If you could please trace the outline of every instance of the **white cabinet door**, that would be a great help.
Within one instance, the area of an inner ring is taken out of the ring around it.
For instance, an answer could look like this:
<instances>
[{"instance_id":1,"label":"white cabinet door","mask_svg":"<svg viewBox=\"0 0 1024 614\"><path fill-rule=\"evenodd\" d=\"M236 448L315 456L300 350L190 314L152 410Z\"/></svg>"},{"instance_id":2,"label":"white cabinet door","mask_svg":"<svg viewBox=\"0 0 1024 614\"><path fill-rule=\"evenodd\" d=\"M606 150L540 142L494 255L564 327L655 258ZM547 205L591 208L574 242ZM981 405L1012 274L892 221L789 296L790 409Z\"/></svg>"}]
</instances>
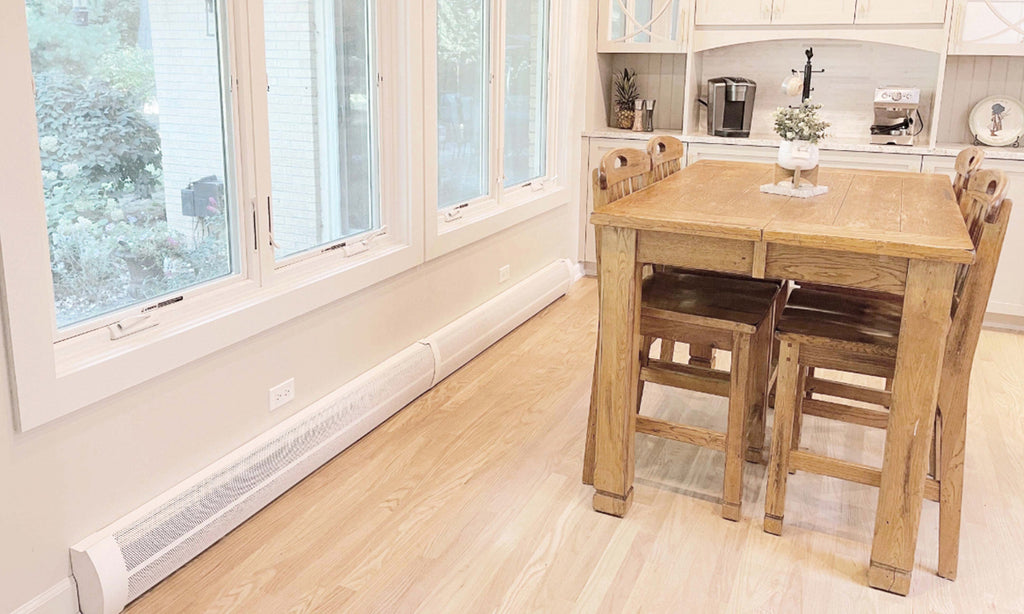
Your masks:
<instances>
[{"instance_id":1,"label":"white cabinet door","mask_svg":"<svg viewBox=\"0 0 1024 614\"><path fill-rule=\"evenodd\" d=\"M774 0L772 18L772 24L778 25L829 24L854 24L856 0Z\"/></svg>"},{"instance_id":2,"label":"white cabinet door","mask_svg":"<svg viewBox=\"0 0 1024 614\"><path fill-rule=\"evenodd\" d=\"M951 41L949 52L956 55L1024 55L1024 0L957 0L954 10Z\"/></svg>"},{"instance_id":3,"label":"white cabinet door","mask_svg":"<svg viewBox=\"0 0 1024 614\"><path fill-rule=\"evenodd\" d=\"M697 0L697 7L695 17L695 22L697 26L710 25L738 25L767 24L771 23L772 13L772 0Z\"/></svg>"},{"instance_id":4,"label":"white cabinet door","mask_svg":"<svg viewBox=\"0 0 1024 614\"><path fill-rule=\"evenodd\" d=\"M983 164L983 168L998 168L1006 172L1009 180L1008 196L1014 203L1015 207L1011 215L989 302L988 313L1006 316L1024 317L1024 205L1019 204L1024 202L1024 162L1001 160L986 160ZM924 158L923 171L930 173L944 173L952 177L956 174L954 169L955 157L945 157L929 156Z\"/></svg>"},{"instance_id":5,"label":"white cabinet door","mask_svg":"<svg viewBox=\"0 0 1024 614\"><path fill-rule=\"evenodd\" d=\"M945 15L947 0L857 0L857 6L855 24L910 24L943 23L945 19Z\"/></svg>"},{"instance_id":6,"label":"white cabinet door","mask_svg":"<svg viewBox=\"0 0 1024 614\"><path fill-rule=\"evenodd\" d=\"M686 49L686 9L690 4L689 0L598 0L599 24L598 51L612 53L634 52L645 53L684 53Z\"/></svg>"},{"instance_id":7,"label":"white cabinet door","mask_svg":"<svg viewBox=\"0 0 1024 614\"><path fill-rule=\"evenodd\" d=\"M591 138L590 141L585 180L587 185L586 214L584 221L586 230L584 241L584 263L596 263L596 252L594 227L589 220L590 215L593 211L593 170L598 167L604 155L615 149L622 148L646 149L647 140L635 139Z\"/></svg>"}]
</instances>

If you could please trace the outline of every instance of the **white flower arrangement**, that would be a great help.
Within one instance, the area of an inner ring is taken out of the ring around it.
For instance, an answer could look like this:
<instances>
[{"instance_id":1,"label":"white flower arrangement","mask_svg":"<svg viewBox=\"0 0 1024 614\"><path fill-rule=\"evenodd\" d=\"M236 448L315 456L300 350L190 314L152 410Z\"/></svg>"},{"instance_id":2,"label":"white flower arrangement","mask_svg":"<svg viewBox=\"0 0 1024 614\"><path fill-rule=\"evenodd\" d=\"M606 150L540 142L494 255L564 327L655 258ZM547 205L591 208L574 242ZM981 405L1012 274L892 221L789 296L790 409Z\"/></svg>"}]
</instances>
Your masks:
<instances>
[{"instance_id":1,"label":"white flower arrangement","mask_svg":"<svg viewBox=\"0 0 1024 614\"><path fill-rule=\"evenodd\" d=\"M826 135L826 130L832 125L819 117L818 112L822 107L822 105L813 104L810 100L806 100L797 108L783 107L777 108L773 115L775 132L785 141L808 141L814 145Z\"/></svg>"}]
</instances>

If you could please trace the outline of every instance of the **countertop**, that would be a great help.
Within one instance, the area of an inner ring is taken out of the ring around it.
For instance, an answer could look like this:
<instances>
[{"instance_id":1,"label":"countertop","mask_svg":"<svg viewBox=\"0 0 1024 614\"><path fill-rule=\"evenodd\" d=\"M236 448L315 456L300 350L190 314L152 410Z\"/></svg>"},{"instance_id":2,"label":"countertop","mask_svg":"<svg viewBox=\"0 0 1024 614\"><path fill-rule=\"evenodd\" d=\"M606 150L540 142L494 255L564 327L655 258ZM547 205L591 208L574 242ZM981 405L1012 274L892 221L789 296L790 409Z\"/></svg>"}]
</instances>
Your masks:
<instances>
[{"instance_id":1,"label":"countertop","mask_svg":"<svg viewBox=\"0 0 1024 614\"><path fill-rule=\"evenodd\" d=\"M734 138L687 134L671 130L656 130L652 132L637 132L609 127L585 131L583 137L647 140L654 136L665 135L675 137L686 143L741 145L764 147L778 147L779 137L768 135L758 135L748 138ZM880 145L860 142L826 139L819 143L819 149L826 150L930 156L956 156L967 144L940 143L934 148L926 145L914 146ZM982 147L986 152L986 158L1024 161L1024 148L1002 147Z\"/></svg>"}]
</instances>

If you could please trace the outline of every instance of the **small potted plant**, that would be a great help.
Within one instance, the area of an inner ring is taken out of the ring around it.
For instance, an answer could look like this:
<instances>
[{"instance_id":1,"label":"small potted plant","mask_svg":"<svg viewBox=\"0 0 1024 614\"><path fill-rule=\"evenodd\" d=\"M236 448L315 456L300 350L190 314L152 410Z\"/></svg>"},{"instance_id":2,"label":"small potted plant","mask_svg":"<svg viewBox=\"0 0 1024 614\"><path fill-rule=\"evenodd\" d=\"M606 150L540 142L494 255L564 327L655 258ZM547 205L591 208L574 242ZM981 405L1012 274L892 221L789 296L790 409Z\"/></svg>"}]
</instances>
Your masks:
<instances>
[{"instance_id":1,"label":"small potted plant","mask_svg":"<svg viewBox=\"0 0 1024 614\"><path fill-rule=\"evenodd\" d=\"M632 129L634 124L635 107L636 101L639 97L639 93L636 78L636 72L624 67L622 74L616 74L614 81L615 126L624 129Z\"/></svg>"},{"instance_id":2,"label":"small potted plant","mask_svg":"<svg viewBox=\"0 0 1024 614\"><path fill-rule=\"evenodd\" d=\"M778 165L789 170L809 170L817 167L819 158L818 141L823 138L831 124L820 117L817 112L823 107L805 99L799 107L779 107L773 115L775 132L782 138L778 155Z\"/></svg>"}]
</instances>

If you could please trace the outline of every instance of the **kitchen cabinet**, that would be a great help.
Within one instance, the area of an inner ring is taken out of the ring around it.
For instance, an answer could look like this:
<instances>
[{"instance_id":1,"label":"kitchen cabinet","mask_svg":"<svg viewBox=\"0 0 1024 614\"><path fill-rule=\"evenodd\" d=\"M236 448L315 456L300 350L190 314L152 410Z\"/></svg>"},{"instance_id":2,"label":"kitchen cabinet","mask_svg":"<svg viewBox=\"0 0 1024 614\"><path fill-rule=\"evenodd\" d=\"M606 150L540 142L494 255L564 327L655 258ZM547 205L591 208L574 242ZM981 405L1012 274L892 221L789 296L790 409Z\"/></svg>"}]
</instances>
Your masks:
<instances>
[{"instance_id":1,"label":"kitchen cabinet","mask_svg":"<svg viewBox=\"0 0 1024 614\"><path fill-rule=\"evenodd\" d=\"M1009 180L1007 197L1014 202L1015 208L1011 215L989 302L988 313L1016 317L1024 317L1024 162L1020 161L986 159L983 163L983 168L997 168L1005 171ZM948 174L952 178L955 173L955 158L942 156L925 156L923 167L924 172Z\"/></svg>"},{"instance_id":2,"label":"kitchen cabinet","mask_svg":"<svg viewBox=\"0 0 1024 614\"><path fill-rule=\"evenodd\" d=\"M1024 55L1024 0L957 0L955 4L949 53L956 55Z\"/></svg>"},{"instance_id":3,"label":"kitchen cabinet","mask_svg":"<svg viewBox=\"0 0 1024 614\"><path fill-rule=\"evenodd\" d=\"M856 0L774 0L771 23L779 25L830 24L854 24L855 9L857 4Z\"/></svg>"},{"instance_id":4,"label":"kitchen cabinet","mask_svg":"<svg viewBox=\"0 0 1024 614\"><path fill-rule=\"evenodd\" d=\"M584 263L596 263L596 251L594 227L589 221L590 215L593 211L593 170L597 169L604 155L615 149L622 148L645 149L647 145L647 140L639 139L591 138L589 142L585 179L586 187L586 212L584 220L585 227L584 242Z\"/></svg>"},{"instance_id":5,"label":"kitchen cabinet","mask_svg":"<svg viewBox=\"0 0 1024 614\"><path fill-rule=\"evenodd\" d=\"M695 23L699 26L762 25L837 25L860 24L911 24L944 23L946 0L808 0L697 0Z\"/></svg>"},{"instance_id":6,"label":"kitchen cabinet","mask_svg":"<svg viewBox=\"0 0 1024 614\"><path fill-rule=\"evenodd\" d=\"M686 49L686 9L690 4L689 0L599 0L598 9L599 31L597 51L611 53L684 53Z\"/></svg>"},{"instance_id":7,"label":"kitchen cabinet","mask_svg":"<svg viewBox=\"0 0 1024 614\"><path fill-rule=\"evenodd\" d=\"M947 0L857 0L855 24L913 24L944 23Z\"/></svg>"},{"instance_id":8,"label":"kitchen cabinet","mask_svg":"<svg viewBox=\"0 0 1024 614\"><path fill-rule=\"evenodd\" d=\"M697 0L695 22L697 26L710 25L755 25L771 23L773 6L772 0Z\"/></svg>"}]
</instances>

